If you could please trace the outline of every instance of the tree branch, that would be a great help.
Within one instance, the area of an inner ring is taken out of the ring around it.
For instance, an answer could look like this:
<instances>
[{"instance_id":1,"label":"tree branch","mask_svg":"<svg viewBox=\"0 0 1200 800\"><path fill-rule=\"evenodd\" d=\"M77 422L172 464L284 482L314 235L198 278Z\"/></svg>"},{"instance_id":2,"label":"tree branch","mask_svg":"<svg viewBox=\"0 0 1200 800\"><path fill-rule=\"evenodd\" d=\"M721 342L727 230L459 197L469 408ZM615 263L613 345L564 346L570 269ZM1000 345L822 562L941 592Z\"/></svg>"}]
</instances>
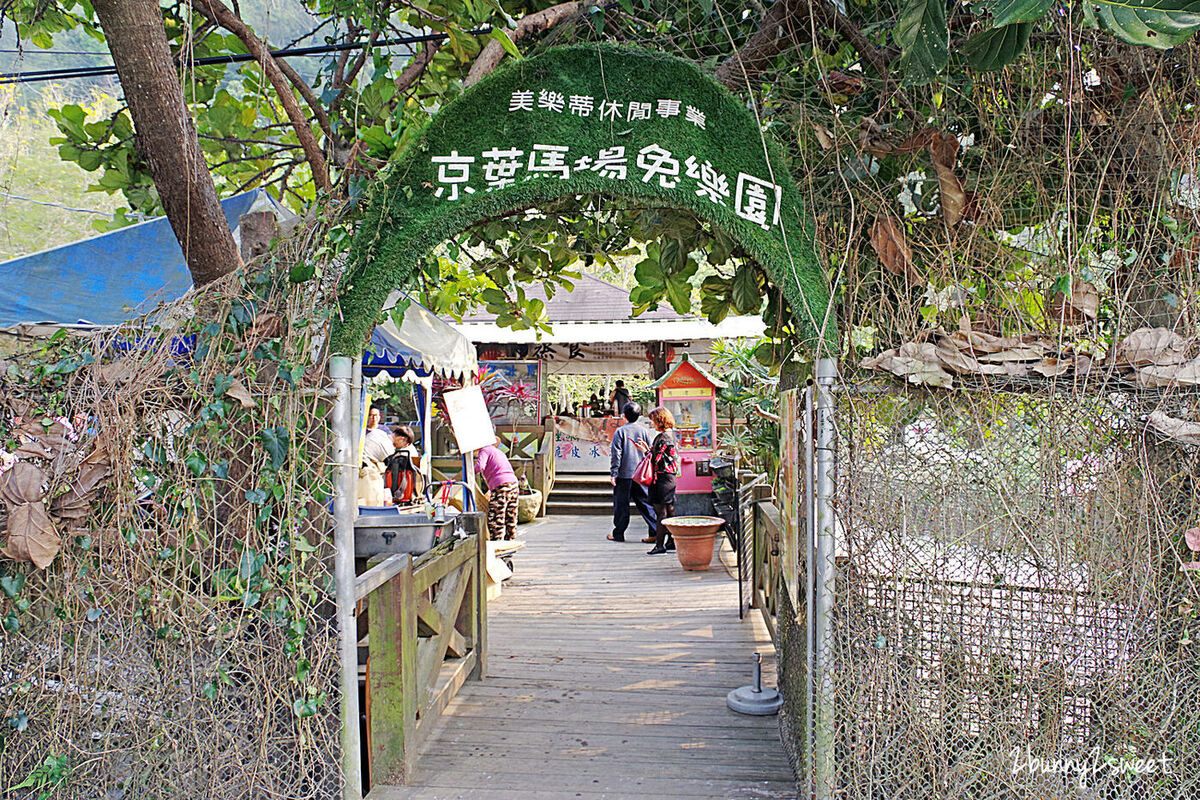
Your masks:
<instances>
[{"instance_id":1,"label":"tree branch","mask_svg":"<svg viewBox=\"0 0 1200 800\"><path fill-rule=\"evenodd\" d=\"M747 81L755 75L767 69L775 57L788 47L798 43L799 23L811 15L811 7L806 0L777 0L763 19L758 29L739 50L728 57L715 72L714 79L734 91L748 88Z\"/></svg>"},{"instance_id":2,"label":"tree branch","mask_svg":"<svg viewBox=\"0 0 1200 800\"><path fill-rule=\"evenodd\" d=\"M917 118L908 102L899 92L890 72L891 57L874 46L851 19L822 0L777 0L764 18L757 32L750 37L741 49L724 61L713 76L717 81L735 91L748 88L747 80L769 68L772 61L787 48L802 43L807 37L803 23L811 18L820 26L830 26L848 43L882 80L885 94L895 92L903 109L912 119Z\"/></svg>"},{"instance_id":3,"label":"tree branch","mask_svg":"<svg viewBox=\"0 0 1200 800\"><path fill-rule=\"evenodd\" d=\"M219 0L197 0L194 5L195 10L206 18L220 25L239 38L258 62L279 98L290 121L312 170L315 185L319 190L328 191L330 187L328 167L324 155L313 134L308 121L301 112L292 91L291 84L280 64L271 54L266 44L237 16Z\"/></svg>"},{"instance_id":4,"label":"tree branch","mask_svg":"<svg viewBox=\"0 0 1200 800\"><path fill-rule=\"evenodd\" d=\"M284 58L275 59L283 73L304 99L306 103L312 111L319 125L329 142L333 144L335 140L324 105L320 101L304 79L290 65Z\"/></svg>"},{"instance_id":5,"label":"tree branch","mask_svg":"<svg viewBox=\"0 0 1200 800\"><path fill-rule=\"evenodd\" d=\"M426 43L421 52L412 58L395 81L398 93L404 93L415 84L431 62L434 56L442 47L444 40Z\"/></svg>"},{"instance_id":6,"label":"tree branch","mask_svg":"<svg viewBox=\"0 0 1200 800\"><path fill-rule=\"evenodd\" d=\"M538 12L523 17L512 31L506 31L514 43L534 34L542 32L558 24L579 14L584 9L584 3L572 1L555 5ZM484 47L473 63L464 82L465 87L472 86L500 64L506 53L502 44L493 38Z\"/></svg>"}]
</instances>

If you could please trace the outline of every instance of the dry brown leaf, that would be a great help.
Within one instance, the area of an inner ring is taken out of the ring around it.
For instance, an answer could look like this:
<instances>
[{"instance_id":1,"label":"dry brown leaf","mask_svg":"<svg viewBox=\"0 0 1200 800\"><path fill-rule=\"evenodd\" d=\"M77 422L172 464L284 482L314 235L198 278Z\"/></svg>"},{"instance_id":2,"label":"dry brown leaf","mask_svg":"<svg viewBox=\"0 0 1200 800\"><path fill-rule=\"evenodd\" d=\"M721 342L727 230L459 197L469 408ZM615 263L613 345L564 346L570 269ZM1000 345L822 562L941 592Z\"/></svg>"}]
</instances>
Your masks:
<instances>
[{"instance_id":1,"label":"dry brown leaf","mask_svg":"<svg viewBox=\"0 0 1200 800\"><path fill-rule=\"evenodd\" d=\"M7 527L8 537L6 545L1 552L6 556L18 561L31 562L40 569L44 569L52 563L61 546L61 540L41 501L17 505L10 513Z\"/></svg>"},{"instance_id":2,"label":"dry brown leaf","mask_svg":"<svg viewBox=\"0 0 1200 800\"><path fill-rule=\"evenodd\" d=\"M952 227L962 220L968 201L967 195L960 180L954 172L954 167L959 149L959 143L956 137L951 134L942 134L934 133L928 142L931 159L938 179L943 217L947 226Z\"/></svg>"},{"instance_id":3,"label":"dry brown leaf","mask_svg":"<svg viewBox=\"0 0 1200 800\"><path fill-rule=\"evenodd\" d=\"M824 89L832 93L852 96L861 92L865 85L864 77L838 70L830 70L821 82Z\"/></svg>"},{"instance_id":4,"label":"dry brown leaf","mask_svg":"<svg viewBox=\"0 0 1200 800\"><path fill-rule=\"evenodd\" d=\"M1028 376L1031 370L1030 364L1023 362L1008 361L1003 363L1003 368L1006 375L1010 377L1023 378Z\"/></svg>"},{"instance_id":5,"label":"dry brown leaf","mask_svg":"<svg viewBox=\"0 0 1200 800\"><path fill-rule=\"evenodd\" d=\"M989 353L979 356L980 362L997 363L1026 362L1039 362L1047 355L1043 347L1019 346L996 352Z\"/></svg>"},{"instance_id":6,"label":"dry brown leaf","mask_svg":"<svg viewBox=\"0 0 1200 800\"><path fill-rule=\"evenodd\" d=\"M878 369L890 371L896 355L896 351L892 348L875 356L863 359L860 364L861 368L873 370Z\"/></svg>"},{"instance_id":7,"label":"dry brown leaf","mask_svg":"<svg viewBox=\"0 0 1200 800\"><path fill-rule=\"evenodd\" d=\"M61 520L72 521L79 521L85 519L91 511L94 492L83 490L79 485L72 485L67 491L59 495L52 500L49 509L52 514Z\"/></svg>"},{"instance_id":8,"label":"dry brown leaf","mask_svg":"<svg viewBox=\"0 0 1200 800\"><path fill-rule=\"evenodd\" d=\"M1022 341L1013 337L1001 337L975 330L964 331L960 330L952 333L948 337L954 345L960 349L967 350L979 355L997 352L1020 345Z\"/></svg>"},{"instance_id":9,"label":"dry brown leaf","mask_svg":"<svg viewBox=\"0 0 1200 800\"><path fill-rule=\"evenodd\" d=\"M1032 367L1033 371L1045 377L1049 378L1061 376L1070 370L1073 365L1073 361L1071 359L1048 357L1043 359L1037 364Z\"/></svg>"},{"instance_id":10,"label":"dry brown leaf","mask_svg":"<svg viewBox=\"0 0 1200 800\"><path fill-rule=\"evenodd\" d=\"M23 425L18 432L18 438L23 442L17 452L18 456L47 458L53 460L65 452L73 452L76 445L67 438L68 428L61 422L57 421L46 427L38 420L33 420Z\"/></svg>"},{"instance_id":11,"label":"dry brown leaf","mask_svg":"<svg viewBox=\"0 0 1200 800\"><path fill-rule=\"evenodd\" d=\"M283 326L283 316L277 312L265 312L256 316L251 325L250 334L253 337L267 339L279 336Z\"/></svg>"},{"instance_id":12,"label":"dry brown leaf","mask_svg":"<svg viewBox=\"0 0 1200 800\"><path fill-rule=\"evenodd\" d=\"M822 150L828 151L834 148L834 144L833 137L829 131L821 126L814 123L813 128L816 139Z\"/></svg>"},{"instance_id":13,"label":"dry brown leaf","mask_svg":"<svg viewBox=\"0 0 1200 800\"><path fill-rule=\"evenodd\" d=\"M1185 245L1176 250L1169 259L1169 266L1173 269L1180 269L1191 266L1196 262L1197 256L1200 252L1200 234L1194 234Z\"/></svg>"},{"instance_id":14,"label":"dry brown leaf","mask_svg":"<svg viewBox=\"0 0 1200 800\"><path fill-rule=\"evenodd\" d=\"M911 383L938 386L949 389L953 386L952 376L941 367L937 353L937 347L931 343L908 342L900 347L889 371L896 375L904 377Z\"/></svg>"},{"instance_id":15,"label":"dry brown leaf","mask_svg":"<svg viewBox=\"0 0 1200 800\"><path fill-rule=\"evenodd\" d=\"M960 147L957 137L952 134L941 134L935 131L929 139L929 148L933 164L937 167L942 167L953 169Z\"/></svg>"},{"instance_id":16,"label":"dry brown leaf","mask_svg":"<svg viewBox=\"0 0 1200 800\"><path fill-rule=\"evenodd\" d=\"M980 362L973 354L956 346L953 340L946 337L937 345L937 354L939 361L953 372L960 374L987 375L1004 374L1004 368L998 365Z\"/></svg>"},{"instance_id":17,"label":"dry brown leaf","mask_svg":"<svg viewBox=\"0 0 1200 800\"><path fill-rule=\"evenodd\" d=\"M932 385L952 388L952 376L943 370L938 362L935 345L928 343L906 343L898 350L889 350L860 362L864 368L883 370L905 378L911 383Z\"/></svg>"},{"instance_id":18,"label":"dry brown leaf","mask_svg":"<svg viewBox=\"0 0 1200 800\"><path fill-rule=\"evenodd\" d=\"M1165 328L1141 328L1134 331L1117 345L1113 353L1113 362L1118 365L1138 367L1147 365L1162 366L1181 364L1188 360L1187 353L1190 343L1178 334Z\"/></svg>"},{"instance_id":19,"label":"dry brown leaf","mask_svg":"<svg viewBox=\"0 0 1200 800\"><path fill-rule=\"evenodd\" d=\"M128 383L136 377L136 368L130 360L126 359L117 362L101 365L96 368L96 375L99 382L106 384L115 385Z\"/></svg>"},{"instance_id":20,"label":"dry brown leaf","mask_svg":"<svg viewBox=\"0 0 1200 800\"><path fill-rule=\"evenodd\" d=\"M1185 542L1189 550L1193 552L1200 552L1200 527L1193 527L1186 530L1184 536Z\"/></svg>"},{"instance_id":21,"label":"dry brown leaf","mask_svg":"<svg viewBox=\"0 0 1200 800\"><path fill-rule=\"evenodd\" d=\"M1187 421L1171 417L1161 410L1155 410L1148 415L1147 420L1148 424L1160 433L1169 438L1188 444L1200 446L1200 422Z\"/></svg>"},{"instance_id":22,"label":"dry brown leaf","mask_svg":"<svg viewBox=\"0 0 1200 800\"><path fill-rule=\"evenodd\" d=\"M967 195L961 182L952 169L935 163L935 170L937 175L940 194L940 202L944 220L947 226L952 227L958 224L962 220L967 203Z\"/></svg>"},{"instance_id":23,"label":"dry brown leaf","mask_svg":"<svg viewBox=\"0 0 1200 800\"><path fill-rule=\"evenodd\" d=\"M880 157L894 154L899 155L916 153L926 148L938 134L938 130L931 128L926 128L895 144L882 140L869 140L865 147L871 154ZM870 136L865 130L861 139Z\"/></svg>"},{"instance_id":24,"label":"dry brown leaf","mask_svg":"<svg viewBox=\"0 0 1200 800\"><path fill-rule=\"evenodd\" d=\"M81 466L78 477L76 482L83 492L90 492L106 477L110 474L111 470L107 463L86 463Z\"/></svg>"},{"instance_id":25,"label":"dry brown leaf","mask_svg":"<svg viewBox=\"0 0 1200 800\"><path fill-rule=\"evenodd\" d=\"M869 232L871 246L875 251L884 267L893 274L902 275L911 283L918 283L922 278L912 265L912 252L902 227L893 217L886 215L876 218Z\"/></svg>"},{"instance_id":26,"label":"dry brown leaf","mask_svg":"<svg viewBox=\"0 0 1200 800\"><path fill-rule=\"evenodd\" d=\"M1200 359L1185 364L1161 366L1145 366L1138 369L1135 375L1136 380L1139 385L1152 388L1167 387L1181 385L1200 385Z\"/></svg>"},{"instance_id":27,"label":"dry brown leaf","mask_svg":"<svg viewBox=\"0 0 1200 800\"><path fill-rule=\"evenodd\" d=\"M22 442L14 454L19 458L36 458L53 459L56 454L38 439L30 437L22 437Z\"/></svg>"},{"instance_id":28,"label":"dry brown leaf","mask_svg":"<svg viewBox=\"0 0 1200 800\"><path fill-rule=\"evenodd\" d=\"M0 497L10 506L40 501L43 497L43 485L46 480L46 475L42 469L28 462L16 461L11 468L0 475Z\"/></svg>"},{"instance_id":29,"label":"dry brown leaf","mask_svg":"<svg viewBox=\"0 0 1200 800\"><path fill-rule=\"evenodd\" d=\"M226 396L238 401L244 409L249 409L254 407L256 402L241 380L237 380L233 384L225 393Z\"/></svg>"},{"instance_id":30,"label":"dry brown leaf","mask_svg":"<svg viewBox=\"0 0 1200 800\"><path fill-rule=\"evenodd\" d=\"M1097 318L1100 305L1100 296L1094 285L1085 281L1072 281L1070 297L1062 292L1055 293L1047 309L1048 316L1055 321L1068 326L1085 324Z\"/></svg>"}]
</instances>

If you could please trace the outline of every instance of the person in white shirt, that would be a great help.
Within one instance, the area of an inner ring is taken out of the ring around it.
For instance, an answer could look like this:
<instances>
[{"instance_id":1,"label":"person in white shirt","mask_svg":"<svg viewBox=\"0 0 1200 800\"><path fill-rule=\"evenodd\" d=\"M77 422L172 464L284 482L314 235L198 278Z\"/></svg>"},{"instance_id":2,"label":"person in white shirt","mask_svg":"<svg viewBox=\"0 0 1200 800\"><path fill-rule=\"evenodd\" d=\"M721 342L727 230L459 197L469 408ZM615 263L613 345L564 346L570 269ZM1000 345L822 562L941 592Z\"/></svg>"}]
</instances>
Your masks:
<instances>
[{"instance_id":1,"label":"person in white shirt","mask_svg":"<svg viewBox=\"0 0 1200 800\"><path fill-rule=\"evenodd\" d=\"M360 506L382 506L390 504L384 483L385 461L395 450L390 432L381 425L382 413L378 407L371 407L367 415L367 430L363 440L362 461L359 473L358 490Z\"/></svg>"}]
</instances>

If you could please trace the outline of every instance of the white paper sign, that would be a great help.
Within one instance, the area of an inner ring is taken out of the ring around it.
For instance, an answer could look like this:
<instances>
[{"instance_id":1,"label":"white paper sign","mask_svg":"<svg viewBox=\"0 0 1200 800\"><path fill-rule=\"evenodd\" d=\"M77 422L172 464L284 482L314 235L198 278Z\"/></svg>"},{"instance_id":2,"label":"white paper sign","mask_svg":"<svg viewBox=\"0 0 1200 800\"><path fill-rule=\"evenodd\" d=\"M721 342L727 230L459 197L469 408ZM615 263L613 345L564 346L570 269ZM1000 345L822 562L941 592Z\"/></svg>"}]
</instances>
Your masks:
<instances>
[{"instance_id":1,"label":"white paper sign","mask_svg":"<svg viewBox=\"0 0 1200 800\"><path fill-rule=\"evenodd\" d=\"M480 386L471 386L461 389L444 392L444 397L448 413L459 451L463 453L471 452L496 442L496 434Z\"/></svg>"}]
</instances>

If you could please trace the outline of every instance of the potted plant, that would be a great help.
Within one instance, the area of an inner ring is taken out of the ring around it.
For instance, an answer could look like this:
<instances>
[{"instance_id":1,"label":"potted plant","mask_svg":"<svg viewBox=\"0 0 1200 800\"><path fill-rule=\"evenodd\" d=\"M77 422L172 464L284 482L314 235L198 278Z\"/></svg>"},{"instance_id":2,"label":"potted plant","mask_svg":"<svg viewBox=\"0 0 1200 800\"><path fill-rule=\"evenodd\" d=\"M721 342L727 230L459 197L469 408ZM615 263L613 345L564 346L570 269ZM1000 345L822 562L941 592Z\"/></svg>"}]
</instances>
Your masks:
<instances>
[{"instance_id":1,"label":"potted plant","mask_svg":"<svg viewBox=\"0 0 1200 800\"><path fill-rule=\"evenodd\" d=\"M725 523L722 518L698 515L670 517L661 521L671 534L674 540L678 559L683 569L690 571L700 571L709 569L713 554L716 535Z\"/></svg>"}]
</instances>

